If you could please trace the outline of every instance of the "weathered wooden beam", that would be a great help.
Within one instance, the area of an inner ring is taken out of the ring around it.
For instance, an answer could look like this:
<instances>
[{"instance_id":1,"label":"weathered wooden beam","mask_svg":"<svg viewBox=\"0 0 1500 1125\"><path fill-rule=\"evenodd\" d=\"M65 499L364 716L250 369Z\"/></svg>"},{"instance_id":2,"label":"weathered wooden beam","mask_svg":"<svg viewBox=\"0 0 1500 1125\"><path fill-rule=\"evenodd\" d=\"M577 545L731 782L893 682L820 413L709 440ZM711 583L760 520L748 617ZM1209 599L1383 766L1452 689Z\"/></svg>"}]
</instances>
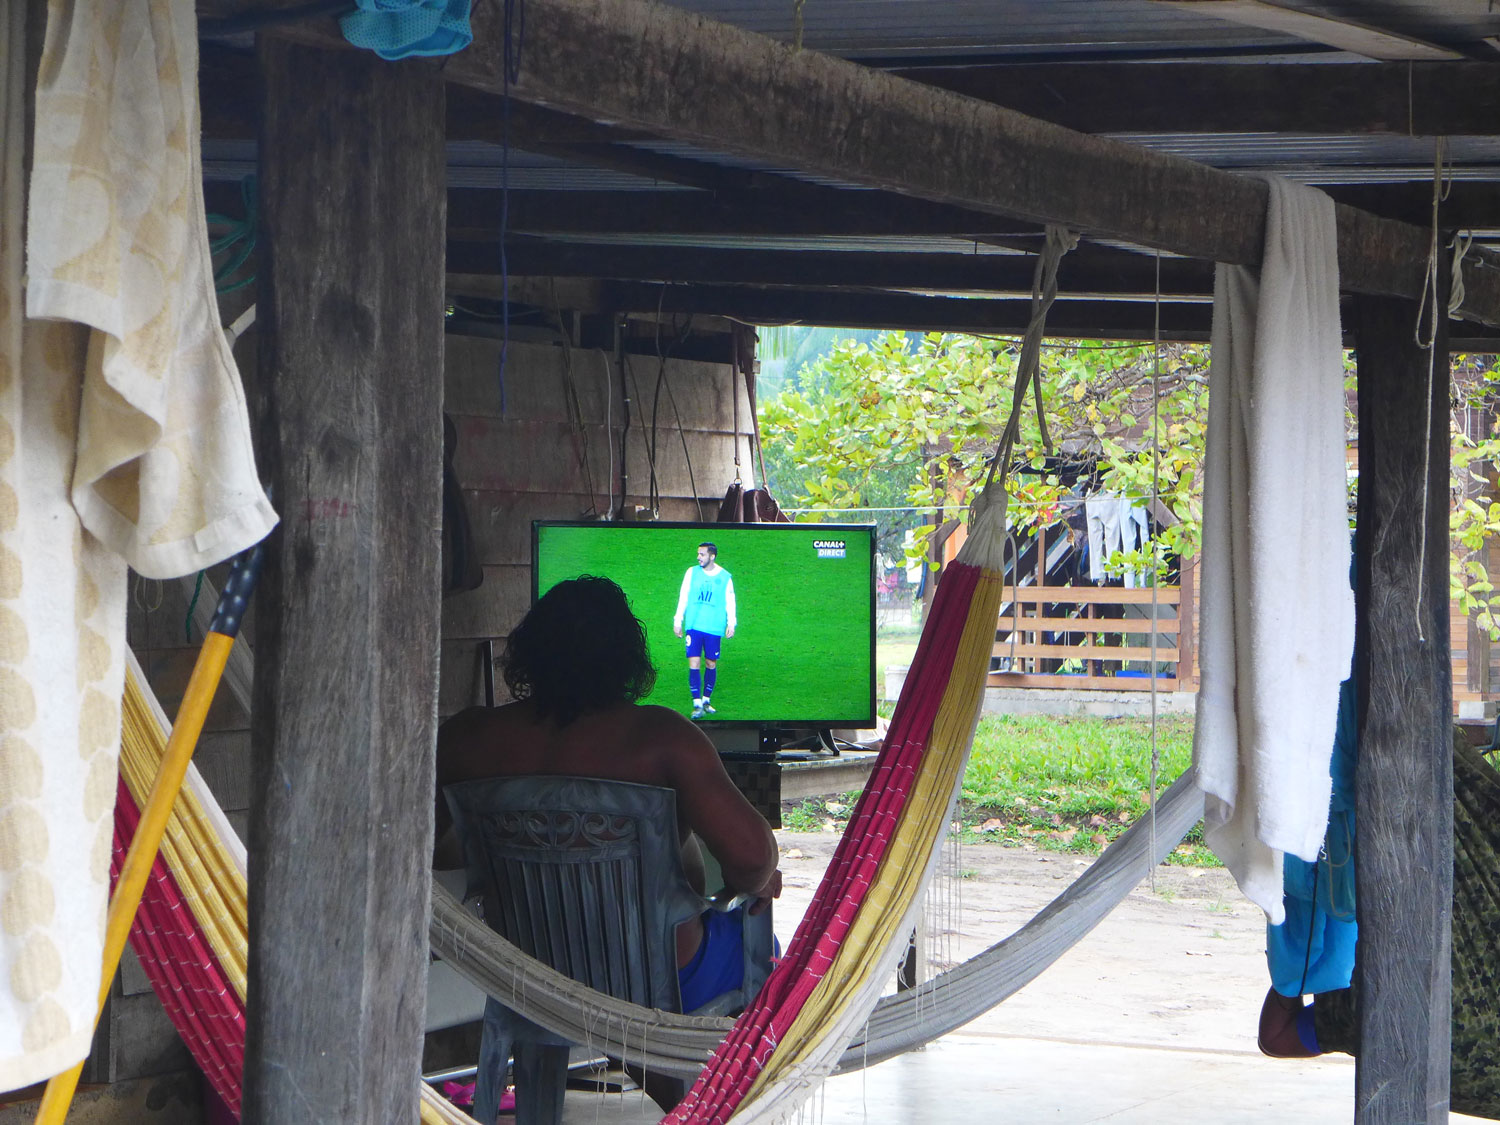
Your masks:
<instances>
[{"instance_id":1,"label":"weathered wooden beam","mask_svg":"<svg viewBox=\"0 0 1500 1125\"><path fill-rule=\"evenodd\" d=\"M1359 917L1358 970L1360 1045L1356 1082L1356 1122L1362 1125L1447 1121L1450 1059L1450 916L1452 900L1453 806L1448 580L1448 359L1445 318L1441 317L1431 377L1428 354L1413 344L1416 303L1360 296L1354 302L1358 381L1360 460L1357 549L1359 632L1357 671L1362 711L1356 790L1356 893Z\"/></svg>"},{"instance_id":2,"label":"weathered wooden beam","mask_svg":"<svg viewBox=\"0 0 1500 1125\"><path fill-rule=\"evenodd\" d=\"M1083 131L1276 131L1295 123L1298 132L1312 131L1321 106L1330 114L1320 127L1331 132L1407 131L1390 124L1406 115L1406 65L1218 64L1011 65L919 68L894 72ZM840 191L778 175L649 151L650 135L513 100L507 127L501 96L452 84L447 90L446 135L449 140L509 141L518 148L716 193L721 213L755 212L760 225L789 209L780 222L807 223L809 215L836 215L843 226L863 224L885 234L899 217L920 233L943 231L981 237L1027 232L1030 226L959 208L930 205L889 193ZM258 102L244 95L258 80L252 55L207 43L201 52L200 91L204 137L247 140L258 134ZM1480 98L1441 101L1438 93L1452 84L1480 94L1500 80L1485 63L1422 64L1413 69L1413 84L1424 89L1409 111L1420 135L1484 134L1494 127ZM1326 186L1334 199L1381 216L1424 225L1430 213L1430 186L1419 182ZM1488 183L1460 182L1449 185L1442 207L1445 227L1500 230L1500 188ZM1455 106L1467 115L1438 128L1434 114ZM552 207L570 216L595 210Z\"/></svg>"},{"instance_id":3,"label":"weathered wooden beam","mask_svg":"<svg viewBox=\"0 0 1500 1125\"><path fill-rule=\"evenodd\" d=\"M519 74L509 90L522 100L871 187L1125 240L1205 260L1257 265L1262 257L1267 191L1264 183L1129 145L1073 132L1008 110L784 44L665 5L632 0L528 0ZM1417 299L1422 289L1428 240L1424 230L1338 207L1340 280L1345 290ZM503 89L504 48L498 10L481 6L474 14L476 36L470 48L447 61L447 80L497 92ZM1466 269L1465 316L1500 325L1500 276Z\"/></svg>"},{"instance_id":4,"label":"weathered wooden beam","mask_svg":"<svg viewBox=\"0 0 1500 1125\"><path fill-rule=\"evenodd\" d=\"M936 66L892 70L903 77L999 105L1084 133L1215 133L1290 132L1331 135L1386 133L1421 136L1492 135L1497 127L1492 107L1500 102L1500 69L1488 62L1349 63L1099 63Z\"/></svg>"},{"instance_id":5,"label":"weathered wooden beam","mask_svg":"<svg viewBox=\"0 0 1500 1125\"><path fill-rule=\"evenodd\" d=\"M270 410L264 454L283 521L270 555L259 607L250 842L250 968L245 1098L246 1121L414 1122L424 1019L438 649L444 217L443 88L436 70L421 64L384 62L367 53L317 51L263 36L259 355Z\"/></svg>"},{"instance_id":6,"label":"weathered wooden beam","mask_svg":"<svg viewBox=\"0 0 1500 1125\"><path fill-rule=\"evenodd\" d=\"M1020 254L951 254L896 252L726 250L654 245L631 245L555 241L512 236L507 242L507 269L517 275L596 278L702 284L795 286L799 288L902 289L929 292L1031 294L1036 258ZM1151 256L1115 253L1074 260L1065 256L1059 268L1059 291L1068 298L1119 297L1151 298L1156 290L1155 262ZM1191 259L1173 259L1161 261L1161 292L1166 299L1212 296L1213 267ZM453 272L479 274L500 272L500 255L497 243L453 242L448 250L448 268Z\"/></svg>"}]
</instances>

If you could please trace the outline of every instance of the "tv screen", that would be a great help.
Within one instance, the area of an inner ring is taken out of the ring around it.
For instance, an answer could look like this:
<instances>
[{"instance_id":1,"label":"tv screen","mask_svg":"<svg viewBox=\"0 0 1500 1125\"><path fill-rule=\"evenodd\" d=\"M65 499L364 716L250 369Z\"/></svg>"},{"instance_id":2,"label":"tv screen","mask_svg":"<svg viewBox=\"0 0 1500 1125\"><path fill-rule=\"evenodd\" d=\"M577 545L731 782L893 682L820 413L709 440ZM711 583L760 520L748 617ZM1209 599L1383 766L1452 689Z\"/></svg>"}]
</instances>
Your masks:
<instances>
[{"instance_id":1,"label":"tv screen","mask_svg":"<svg viewBox=\"0 0 1500 1125\"><path fill-rule=\"evenodd\" d=\"M587 574L608 577L620 585L645 629L658 680L647 701L708 722L800 726L872 726L874 719L874 527L870 525L784 524L574 523L539 521L533 525L533 597L538 597L558 582ZM693 677L688 655L696 650L698 669ZM701 715L695 716L695 701L707 699ZM716 555L699 549L704 542L715 544ZM707 667L717 649L716 667ZM711 563L700 566L700 553Z\"/></svg>"}]
</instances>

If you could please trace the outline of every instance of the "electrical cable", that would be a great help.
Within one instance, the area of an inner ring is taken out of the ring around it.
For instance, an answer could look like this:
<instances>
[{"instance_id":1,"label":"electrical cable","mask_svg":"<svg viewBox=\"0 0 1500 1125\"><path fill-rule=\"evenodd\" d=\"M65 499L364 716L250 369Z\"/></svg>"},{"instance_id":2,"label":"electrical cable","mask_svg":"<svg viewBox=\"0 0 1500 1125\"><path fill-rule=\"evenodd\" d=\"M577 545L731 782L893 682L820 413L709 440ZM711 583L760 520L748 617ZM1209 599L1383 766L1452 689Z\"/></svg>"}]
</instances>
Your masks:
<instances>
[{"instance_id":1,"label":"electrical cable","mask_svg":"<svg viewBox=\"0 0 1500 1125\"><path fill-rule=\"evenodd\" d=\"M506 416L506 375L510 336L510 282L507 250L510 185L509 181L511 102L510 86L518 80L525 28L525 0L505 0L503 10L502 152L501 157L501 205L499 243L502 301L501 321L502 325L501 349L498 375L501 418Z\"/></svg>"},{"instance_id":2,"label":"electrical cable","mask_svg":"<svg viewBox=\"0 0 1500 1125\"><path fill-rule=\"evenodd\" d=\"M613 451L612 412L613 389L611 385L609 358L607 353L601 349L599 353L603 364L604 381L603 386L606 411L605 437L606 443L606 473L608 492L608 505L605 510L605 518L613 520L615 513L614 500Z\"/></svg>"},{"instance_id":3,"label":"electrical cable","mask_svg":"<svg viewBox=\"0 0 1500 1125\"><path fill-rule=\"evenodd\" d=\"M561 312L554 278L550 285L550 295L562 345L564 400L570 426L573 432L578 461L589 495L589 512L596 512L597 508L590 456L588 434L572 364L572 342Z\"/></svg>"},{"instance_id":4,"label":"electrical cable","mask_svg":"<svg viewBox=\"0 0 1500 1125\"><path fill-rule=\"evenodd\" d=\"M647 426L639 381L628 351L622 353L622 381L627 373L634 389L637 414L642 432L647 465L648 485L646 496L648 509L654 510L657 485L655 435Z\"/></svg>"}]
</instances>

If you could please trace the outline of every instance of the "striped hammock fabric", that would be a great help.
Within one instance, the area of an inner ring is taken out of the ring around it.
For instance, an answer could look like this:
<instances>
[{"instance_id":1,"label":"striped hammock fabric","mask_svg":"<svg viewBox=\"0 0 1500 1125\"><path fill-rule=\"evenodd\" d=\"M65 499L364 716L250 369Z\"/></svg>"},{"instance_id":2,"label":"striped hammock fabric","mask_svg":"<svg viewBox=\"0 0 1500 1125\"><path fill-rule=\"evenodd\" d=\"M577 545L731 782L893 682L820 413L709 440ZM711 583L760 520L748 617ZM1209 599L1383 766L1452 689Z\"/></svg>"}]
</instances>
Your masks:
<instances>
[{"instance_id":1,"label":"striped hammock fabric","mask_svg":"<svg viewBox=\"0 0 1500 1125\"><path fill-rule=\"evenodd\" d=\"M246 852L197 771L191 767L167 826L167 830L129 939L176 1030L223 1102L238 1116L241 1104L245 1022L244 999L248 942L247 917ZM121 780L116 807L114 867L117 871L139 818L138 808L159 766L170 727L129 651L122 715ZM418 1084L419 1112L424 1125L474 1125L473 1121L424 1084Z\"/></svg>"},{"instance_id":2,"label":"striped hammock fabric","mask_svg":"<svg viewBox=\"0 0 1500 1125\"><path fill-rule=\"evenodd\" d=\"M784 1116L834 1068L848 1040L868 1018L916 917L952 811L977 722L1002 593L1005 493L996 485L978 500L960 559L946 567L878 762L810 907L787 950L754 1004L743 1014L681 1104L664 1120L675 1125L717 1125L728 1120L751 1121Z\"/></svg>"},{"instance_id":3,"label":"striped hammock fabric","mask_svg":"<svg viewBox=\"0 0 1500 1125\"><path fill-rule=\"evenodd\" d=\"M242 997L232 989L165 861L157 854L129 939L159 999L202 1073L237 1118L240 1113L245 1042L245 1015ZM116 880L139 819L138 808L122 779L117 797L111 876Z\"/></svg>"}]
</instances>

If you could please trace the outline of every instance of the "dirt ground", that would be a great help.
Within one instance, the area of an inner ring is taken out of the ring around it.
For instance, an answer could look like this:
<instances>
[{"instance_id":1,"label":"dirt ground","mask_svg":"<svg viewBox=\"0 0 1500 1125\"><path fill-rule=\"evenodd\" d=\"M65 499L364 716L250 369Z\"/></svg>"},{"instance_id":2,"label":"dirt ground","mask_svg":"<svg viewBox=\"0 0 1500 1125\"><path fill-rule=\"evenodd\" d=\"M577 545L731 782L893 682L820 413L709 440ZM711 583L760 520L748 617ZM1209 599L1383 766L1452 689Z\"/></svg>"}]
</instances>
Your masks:
<instances>
[{"instance_id":1,"label":"dirt ground","mask_svg":"<svg viewBox=\"0 0 1500 1125\"><path fill-rule=\"evenodd\" d=\"M1104 922L1036 980L969 1028L1020 1037L1096 1043L1137 1044L1212 1050L1255 1051L1255 1023L1266 988L1263 914L1243 897L1223 868L1159 867L1154 888L1144 880ZM1020 928L1092 862L1074 856L979 844L951 848L939 869L929 909L930 955L936 966L965 959ZM834 833L779 832L785 890L776 912L776 929L783 942L789 940L838 842Z\"/></svg>"}]
</instances>

